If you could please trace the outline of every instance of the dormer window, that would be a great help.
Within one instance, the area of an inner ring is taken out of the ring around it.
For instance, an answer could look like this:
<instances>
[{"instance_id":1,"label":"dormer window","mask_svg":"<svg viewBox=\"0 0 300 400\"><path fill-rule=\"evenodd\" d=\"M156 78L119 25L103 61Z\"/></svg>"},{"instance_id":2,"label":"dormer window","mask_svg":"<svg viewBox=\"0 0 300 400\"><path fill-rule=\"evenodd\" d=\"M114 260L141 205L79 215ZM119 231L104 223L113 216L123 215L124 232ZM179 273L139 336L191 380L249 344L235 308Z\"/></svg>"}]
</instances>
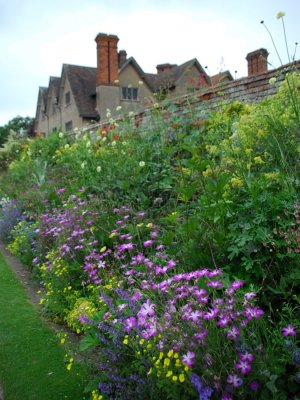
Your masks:
<instances>
[{"instance_id":1,"label":"dormer window","mask_svg":"<svg viewBox=\"0 0 300 400\"><path fill-rule=\"evenodd\" d=\"M122 100L137 101L138 97L138 88L134 87L129 87L130 86L126 87L122 87L121 96L122 96Z\"/></svg>"},{"instance_id":2,"label":"dormer window","mask_svg":"<svg viewBox=\"0 0 300 400\"><path fill-rule=\"evenodd\" d=\"M71 104L71 96L70 92L66 92L65 95L65 106L67 106Z\"/></svg>"}]
</instances>

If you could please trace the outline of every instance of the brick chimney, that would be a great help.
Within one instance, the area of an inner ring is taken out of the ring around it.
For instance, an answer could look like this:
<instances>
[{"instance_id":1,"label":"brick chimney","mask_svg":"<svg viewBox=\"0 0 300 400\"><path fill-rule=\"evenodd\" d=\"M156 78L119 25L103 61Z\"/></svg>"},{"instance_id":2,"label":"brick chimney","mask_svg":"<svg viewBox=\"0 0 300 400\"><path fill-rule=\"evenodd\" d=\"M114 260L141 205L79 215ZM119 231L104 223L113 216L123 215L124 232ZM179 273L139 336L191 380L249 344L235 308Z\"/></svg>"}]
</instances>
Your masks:
<instances>
[{"instance_id":1,"label":"brick chimney","mask_svg":"<svg viewBox=\"0 0 300 400\"><path fill-rule=\"evenodd\" d=\"M97 46L97 85L115 85L118 78L118 51L117 46L119 38L115 35L108 35L104 33L99 33L95 39Z\"/></svg>"},{"instance_id":2,"label":"brick chimney","mask_svg":"<svg viewBox=\"0 0 300 400\"><path fill-rule=\"evenodd\" d=\"M118 54L118 60L119 68L121 68L123 66L127 59L127 52L124 50L120 50Z\"/></svg>"},{"instance_id":3,"label":"brick chimney","mask_svg":"<svg viewBox=\"0 0 300 400\"><path fill-rule=\"evenodd\" d=\"M104 33L100 33L96 36L95 40L97 44L97 71L96 90L97 110L101 120L106 120L107 109L111 110L111 115L114 115L116 108L120 103L119 86L119 70L118 49L117 47L119 39L116 35L109 35Z\"/></svg>"},{"instance_id":4,"label":"brick chimney","mask_svg":"<svg viewBox=\"0 0 300 400\"><path fill-rule=\"evenodd\" d=\"M156 66L157 72L157 74L159 74L163 72L169 71L173 68L177 66L177 64L173 64L165 63L164 64L160 64Z\"/></svg>"},{"instance_id":5,"label":"brick chimney","mask_svg":"<svg viewBox=\"0 0 300 400\"><path fill-rule=\"evenodd\" d=\"M268 68L268 64L267 59L269 54L267 50L262 48L260 49L247 54L246 58L248 62L248 77L252 76L267 72Z\"/></svg>"}]
</instances>

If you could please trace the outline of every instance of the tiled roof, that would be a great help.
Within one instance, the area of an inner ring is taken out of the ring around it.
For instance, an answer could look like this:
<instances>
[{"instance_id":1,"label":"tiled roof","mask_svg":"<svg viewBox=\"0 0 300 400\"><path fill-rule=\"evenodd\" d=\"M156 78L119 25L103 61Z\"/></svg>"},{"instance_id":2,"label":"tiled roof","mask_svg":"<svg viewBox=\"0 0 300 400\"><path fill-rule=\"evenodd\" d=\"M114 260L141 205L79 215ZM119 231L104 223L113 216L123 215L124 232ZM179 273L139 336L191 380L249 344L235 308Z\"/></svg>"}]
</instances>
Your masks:
<instances>
[{"instance_id":1,"label":"tiled roof","mask_svg":"<svg viewBox=\"0 0 300 400\"><path fill-rule=\"evenodd\" d=\"M155 92L157 92L161 89L168 89L176 87L177 84L181 77L195 64L199 71L203 75L203 79L206 81L207 85L210 85L210 80L205 71L200 64L196 58L188 61L178 66L174 66L169 70L155 74L147 74L148 79L152 82Z\"/></svg>"},{"instance_id":2,"label":"tiled roof","mask_svg":"<svg viewBox=\"0 0 300 400\"><path fill-rule=\"evenodd\" d=\"M234 79L229 71L224 71L210 77L212 87L213 86L226 82L231 81Z\"/></svg>"},{"instance_id":3,"label":"tiled roof","mask_svg":"<svg viewBox=\"0 0 300 400\"><path fill-rule=\"evenodd\" d=\"M92 67L76 66L77 65L64 64L63 68L68 78L71 88L80 116L84 118L88 118L98 120L99 116L96 110L96 79L97 69Z\"/></svg>"},{"instance_id":4,"label":"tiled roof","mask_svg":"<svg viewBox=\"0 0 300 400\"><path fill-rule=\"evenodd\" d=\"M123 63L119 71L120 72L123 70L131 63L134 67L140 76L154 93L155 89L155 88L153 84L153 79L151 78L151 74L145 73L137 62L134 58L135 57L130 57Z\"/></svg>"}]
</instances>

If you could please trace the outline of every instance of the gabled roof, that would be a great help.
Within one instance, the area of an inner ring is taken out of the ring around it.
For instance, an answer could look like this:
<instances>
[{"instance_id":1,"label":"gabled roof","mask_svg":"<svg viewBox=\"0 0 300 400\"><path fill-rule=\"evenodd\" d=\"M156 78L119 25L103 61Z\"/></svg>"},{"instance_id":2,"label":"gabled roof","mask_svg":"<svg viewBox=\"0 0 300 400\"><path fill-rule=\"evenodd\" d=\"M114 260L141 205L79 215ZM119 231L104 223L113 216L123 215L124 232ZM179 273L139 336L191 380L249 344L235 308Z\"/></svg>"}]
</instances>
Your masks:
<instances>
[{"instance_id":1,"label":"gabled roof","mask_svg":"<svg viewBox=\"0 0 300 400\"><path fill-rule=\"evenodd\" d=\"M120 73L130 64L133 66L141 78L149 87L152 91L155 91L155 87L153 85L152 79L148 76L152 74L148 74L143 71L143 70L134 58L135 57L130 57L124 62L119 70L119 74Z\"/></svg>"},{"instance_id":2,"label":"gabled roof","mask_svg":"<svg viewBox=\"0 0 300 400\"><path fill-rule=\"evenodd\" d=\"M174 65L171 69L157 74L147 74L149 80L151 81L154 88L155 92L157 92L161 89L168 89L176 87L181 78L195 65L201 74L207 85L210 85L210 80L208 76L196 58L188 61L178 66Z\"/></svg>"},{"instance_id":3,"label":"gabled roof","mask_svg":"<svg viewBox=\"0 0 300 400\"><path fill-rule=\"evenodd\" d=\"M39 87L38 98L37 106L36 110L35 123L35 128L34 126L35 130L38 123L39 117L41 110L42 104L44 108L43 111L47 111L45 110L47 103L48 91L48 87Z\"/></svg>"},{"instance_id":4,"label":"gabled roof","mask_svg":"<svg viewBox=\"0 0 300 400\"><path fill-rule=\"evenodd\" d=\"M213 86L230 81L233 81L233 78L230 72L230 71L226 70L228 71L224 71L210 77L211 83L212 87Z\"/></svg>"},{"instance_id":5,"label":"gabled roof","mask_svg":"<svg viewBox=\"0 0 300 400\"><path fill-rule=\"evenodd\" d=\"M61 78L59 77L55 77L51 76L49 80L49 86L48 86L50 90L50 86L53 86L58 94L60 88Z\"/></svg>"},{"instance_id":6,"label":"gabled roof","mask_svg":"<svg viewBox=\"0 0 300 400\"><path fill-rule=\"evenodd\" d=\"M88 118L98 120L99 116L96 110L96 79L97 69L92 67L76 66L77 65L64 64L62 76L65 74L68 78L74 99L80 116L84 118Z\"/></svg>"}]
</instances>

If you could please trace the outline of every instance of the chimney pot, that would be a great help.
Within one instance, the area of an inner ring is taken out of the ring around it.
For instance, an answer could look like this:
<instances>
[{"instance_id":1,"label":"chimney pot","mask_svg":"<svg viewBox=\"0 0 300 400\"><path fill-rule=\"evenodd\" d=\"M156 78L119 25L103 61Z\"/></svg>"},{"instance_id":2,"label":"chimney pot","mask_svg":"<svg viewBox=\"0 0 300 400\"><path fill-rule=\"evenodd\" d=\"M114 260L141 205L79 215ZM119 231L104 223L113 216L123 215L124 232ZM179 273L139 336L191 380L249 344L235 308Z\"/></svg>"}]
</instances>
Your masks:
<instances>
[{"instance_id":1,"label":"chimney pot","mask_svg":"<svg viewBox=\"0 0 300 400\"><path fill-rule=\"evenodd\" d=\"M246 58L248 62L248 76L254 76L268 71L268 64L267 59L269 54L267 50L262 48L260 49L247 54Z\"/></svg>"},{"instance_id":2,"label":"chimney pot","mask_svg":"<svg viewBox=\"0 0 300 400\"><path fill-rule=\"evenodd\" d=\"M119 38L115 35L109 35L104 33L100 33L96 36L95 40L97 44L97 85L116 85L115 81L118 81L118 67L118 51L117 46Z\"/></svg>"},{"instance_id":3,"label":"chimney pot","mask_svg":"<svg viewBox=\"0 0 300 400\"><path fill-rule=\"evenodd\" d=\"M159 74L163 72L169 71L173 68L177 66L177 64L163 63L165 64L160 64L156 66L157 72L157 74Z\"/></svg>"},{"instance_id":4,"label":"chimney pot","mask_svg":"<svg viewBox=\"0 0 300 400\"><path fill-rule=\"evenodd\" d=\"M127 52L124 50L120 50L118 54L118 58L119 68L121 68L123 66L127 59Z\"/></svg>"}]
</instances>

